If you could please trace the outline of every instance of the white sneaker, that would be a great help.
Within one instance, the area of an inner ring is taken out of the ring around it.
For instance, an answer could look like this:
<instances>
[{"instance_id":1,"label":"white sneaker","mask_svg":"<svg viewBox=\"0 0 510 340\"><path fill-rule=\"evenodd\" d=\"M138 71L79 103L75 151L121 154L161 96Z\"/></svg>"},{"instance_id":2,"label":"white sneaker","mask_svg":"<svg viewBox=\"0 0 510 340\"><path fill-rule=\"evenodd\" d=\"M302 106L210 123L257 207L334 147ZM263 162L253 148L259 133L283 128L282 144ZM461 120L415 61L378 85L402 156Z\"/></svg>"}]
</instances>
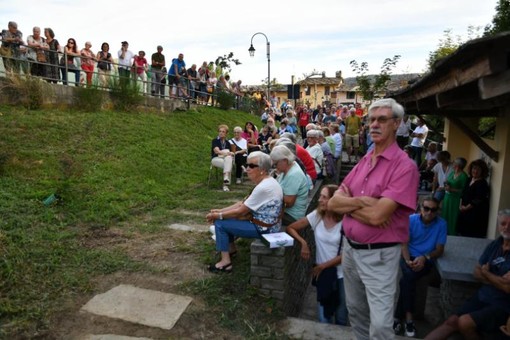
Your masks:
<instances>
[{"instance_id":1,"label":"white sneaker","mask_svg":"<svg viewBox=\"0 0 510 340\"><path fill-rule=\"evenodd\" d=\"M228 187L229 186L224 185L226 186L223 186L223 191L225 192L229 192L230 191Z\"/></svg>"},{"instance_id":2,"label":"white sneaker","mask_svg":"<svg viewBox=\"0 0 510 340\"><path fill-rule=\"evenodd\" d=\"M242 184L242 180L239 178L236 179L236 184Z\"/></svg>"}]
</instances>

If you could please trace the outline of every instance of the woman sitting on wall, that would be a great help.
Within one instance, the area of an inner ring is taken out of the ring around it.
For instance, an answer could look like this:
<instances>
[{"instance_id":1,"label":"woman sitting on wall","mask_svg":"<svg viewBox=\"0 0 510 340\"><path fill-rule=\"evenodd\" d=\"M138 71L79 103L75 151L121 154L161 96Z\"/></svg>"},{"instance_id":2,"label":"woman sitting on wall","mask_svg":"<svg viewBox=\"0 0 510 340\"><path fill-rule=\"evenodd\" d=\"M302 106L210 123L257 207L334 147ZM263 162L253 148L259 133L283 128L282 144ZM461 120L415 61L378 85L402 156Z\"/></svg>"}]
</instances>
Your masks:
<instances>
[{"instance_id":1,"label":"woman sitting on wall","mask_svg":"<svg viewBox=\"0 0 510 340\"><path fill-rule=\"evenodd\" d=\"M214 223L216 239L216 250L222 254L219 262L209 265L208 270L214 273L228 273L232 272L231 254L236 252L234 241L234 237L261 238L262 234L278 232L281 225L280 221L283 207L283 192L277 181L268 174L272 167L270 156L260 151L255 151L248 156L246 168L248 177L256 185L249 196L244 200L222 209L212 209L206 216L207 222Z\"/></svg>"}]
</instances>

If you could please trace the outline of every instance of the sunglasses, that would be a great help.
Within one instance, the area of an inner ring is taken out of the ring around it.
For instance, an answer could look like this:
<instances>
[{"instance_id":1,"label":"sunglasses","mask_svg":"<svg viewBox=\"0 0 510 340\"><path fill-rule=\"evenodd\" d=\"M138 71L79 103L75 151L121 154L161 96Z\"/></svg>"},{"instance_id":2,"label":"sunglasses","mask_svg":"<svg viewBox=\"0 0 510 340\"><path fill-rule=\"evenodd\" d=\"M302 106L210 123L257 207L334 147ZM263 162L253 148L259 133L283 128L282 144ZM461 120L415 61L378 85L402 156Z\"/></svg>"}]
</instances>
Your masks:
<instances>
[{"instance_id":1,"label":"sunglasses","mask_svg":"<svg viewBox=\"0 0 510 340\"><path fill-rule=\"evenodd\" d=\"M252 169L255 168L259 167L259 165L252 163L247 163L246 166Z\"/></svg>"},{"instance_id":2,"label":"sunglasses","mask_svg":"<svg viewBox=\"0 0 510 340\"><path fill-rule=\"evenodd\" d=\"M438 211L438 208L437 207L433 208L425 206L422 206L423 210L427 212L429 212L429 211L434 213Z\"/></svg>"}]
</instances>

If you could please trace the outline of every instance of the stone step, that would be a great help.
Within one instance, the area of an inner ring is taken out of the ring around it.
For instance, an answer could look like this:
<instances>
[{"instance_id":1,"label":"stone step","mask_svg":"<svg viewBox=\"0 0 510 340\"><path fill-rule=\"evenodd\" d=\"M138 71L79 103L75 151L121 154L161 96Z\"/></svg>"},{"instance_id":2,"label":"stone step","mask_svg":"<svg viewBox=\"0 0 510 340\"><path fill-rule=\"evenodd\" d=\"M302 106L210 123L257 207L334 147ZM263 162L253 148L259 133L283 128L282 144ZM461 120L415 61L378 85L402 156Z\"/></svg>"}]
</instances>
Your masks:
<instances>
[{"instance_id":1,"label":"stone step","mask_svg":"<svg viewBox=\"0 0 510 340\"><path fill-rule=\"evenodd\" d=\"M337 339L348 340L355 339L351 327L340 326L331 324L326 324L308 320L290 317L289 317L281 322L280 329L292 339L313 340L317 339L330 340ZM395 336L395 339L408 339L401 336Z\"/></svg>"}]
</instances>

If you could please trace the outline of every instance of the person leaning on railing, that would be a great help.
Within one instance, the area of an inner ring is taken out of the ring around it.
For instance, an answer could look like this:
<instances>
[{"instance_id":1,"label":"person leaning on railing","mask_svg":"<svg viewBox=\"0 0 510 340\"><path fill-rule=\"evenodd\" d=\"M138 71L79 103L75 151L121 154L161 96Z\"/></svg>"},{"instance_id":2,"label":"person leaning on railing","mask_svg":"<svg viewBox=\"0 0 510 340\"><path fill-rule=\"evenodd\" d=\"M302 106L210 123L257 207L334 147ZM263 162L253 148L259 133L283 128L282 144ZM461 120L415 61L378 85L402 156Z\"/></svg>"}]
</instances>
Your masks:
<instances>
[{"instance_id":1,"label":"person leaning on railing","mask_svg":"<svg viewBox=\"0 0 510 340\"><path fill-rule=\"evenodd\" d=\"M101 46L101 51L98 52L96 57L97 61L97 68L101 85L103 87L109 87L111 71L113 60L111 53L109 51L109 45L107 42L103 42Z\"/></svg>"},{"instance_id":2,"label":"person leaning on railing","mask_svg":"<svg viewBox=\"0 0 510 340\"><path fill-rule=\"evenodd\" d=\"M54 39L55 35L54 31L50 28L44 28L44 34L46 38L46 42L48 46L48 50L46 50L47 56L46 54L48 64L46 68L46 80L49 82L56 83L60 80L59 61L59 52L61 51L61 47L57 39Z\"/></svg>"},{"instance_id":3,"label":"person leaning on railing","mask_svg":"<svg viewBox=\"0 0 510 340\"><path fill-rule=\"evenodd\" d=\"M41 29L37 26L33 28L33 35L27 36L28 52L28 59L30 63L30 72L32 76L46 77L46 68L45 64L47 60L45 50L48 49L48 46L45 39L40 35Z\"/></svg>"},{"instance_id":4,"label":"person leaning on railing","mask_svg":"<svg viewBox=\"0 0 510 340\"><path fill-rule=\"evenodd\" d=\"M64 54L59 62L61 69L63 84L66 85L68 84L68 72L74 73L75 77L75 83L74 81L75 86L79 86L80 82L80 76L81 72L75 64L75 57L79 57L80 55L77 48L77 44L75 38L69 38L66 45L64 47Z\"/></svg>"},{"instance_id":5,"label":"person leaning on railing","mask_svg":"<svg viewBox=\"0 0 510 340\"><path fill-rule=\"evenodd\" d=\"M2 55L5 69L8 73L12 72L19 73L20 63L19 59L20 57L20 45L24 44L22 37L22 32L17 29L18 26L16 22L10 21L8 24L8 30L2 30L2 42L0 50L0 54Z\"/></svg>"},{"instance_id":6,"label":"person leaning on railing","mask_svg":"<svg viewBox=\"0 0 510 340\"><path fill-rule=\"evenodd\" d=\"M81 66L82 70L86 73L86 82L89 87L92 85L92 77L94 70L95 55L90 48L92 47L92 46L91 42L87 41L85 44L85 48L83 48L80 52L81 57L82 55L81 62Z\"/></svg>"}]
</instances>

